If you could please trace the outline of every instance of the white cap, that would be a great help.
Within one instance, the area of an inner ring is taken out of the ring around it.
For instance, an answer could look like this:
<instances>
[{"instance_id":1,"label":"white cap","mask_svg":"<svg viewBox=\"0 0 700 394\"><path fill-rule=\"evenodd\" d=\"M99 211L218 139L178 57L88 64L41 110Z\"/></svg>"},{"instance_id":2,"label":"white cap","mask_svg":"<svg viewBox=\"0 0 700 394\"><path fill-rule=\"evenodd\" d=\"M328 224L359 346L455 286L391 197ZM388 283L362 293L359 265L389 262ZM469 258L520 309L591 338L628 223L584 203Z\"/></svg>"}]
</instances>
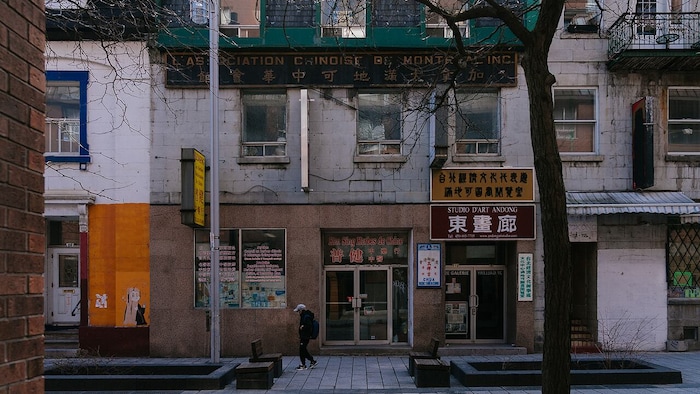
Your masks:
<instances>
[{"instance_id":1,"label":"white cap","mask_svg":"<svg viewBox=\"0 0 700 394\"><path fill-rule=\"evenodd\" d=\"M305 308L307 307L303 304L298 304L294 310L292 311L297 312L303 310L307 309Z\"/></svg>"}]
</instances>

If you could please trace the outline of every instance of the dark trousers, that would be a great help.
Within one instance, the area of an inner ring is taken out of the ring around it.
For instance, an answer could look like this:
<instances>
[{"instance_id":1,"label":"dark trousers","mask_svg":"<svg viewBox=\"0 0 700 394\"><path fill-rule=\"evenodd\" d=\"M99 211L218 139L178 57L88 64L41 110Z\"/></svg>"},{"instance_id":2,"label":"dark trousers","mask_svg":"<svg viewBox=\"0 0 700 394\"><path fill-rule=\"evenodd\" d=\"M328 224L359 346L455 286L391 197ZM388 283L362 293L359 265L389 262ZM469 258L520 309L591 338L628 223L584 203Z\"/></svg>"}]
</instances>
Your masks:
<instances>
[{"instance_id":1,"label":"dark trousers","mask_svg":"<svg viewBox=\"0 0 700 394\"><path fill-rule=\"evenodd\" d=\"M307 339L300 339L299 353L300 361L301 365L306 365L306 361L307 359L312 362L315 361L313 357L309 352L307 348L309 341L308 337Z\"/></svg>"}]
</instances>

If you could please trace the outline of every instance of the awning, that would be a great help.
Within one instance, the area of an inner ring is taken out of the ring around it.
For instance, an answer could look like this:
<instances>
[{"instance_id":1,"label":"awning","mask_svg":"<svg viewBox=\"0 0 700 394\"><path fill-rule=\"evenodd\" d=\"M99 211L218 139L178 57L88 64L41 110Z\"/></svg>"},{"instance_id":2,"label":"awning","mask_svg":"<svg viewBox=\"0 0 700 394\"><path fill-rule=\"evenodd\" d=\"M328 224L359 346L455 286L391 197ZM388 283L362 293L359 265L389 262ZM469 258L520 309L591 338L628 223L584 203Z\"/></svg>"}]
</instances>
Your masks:
<instances>
[{"instance_id":1,"label":"awning","mask_svg":"<svg viewBox=\"0 0 700 394\"><path fill-rule=\"evenodd\" d=\"M700 204L696 203L681 192L566 192L567 211L568 215L598 215L609 214L642 213L677 215L700 214Z\"/></svg>"}]
</instances>

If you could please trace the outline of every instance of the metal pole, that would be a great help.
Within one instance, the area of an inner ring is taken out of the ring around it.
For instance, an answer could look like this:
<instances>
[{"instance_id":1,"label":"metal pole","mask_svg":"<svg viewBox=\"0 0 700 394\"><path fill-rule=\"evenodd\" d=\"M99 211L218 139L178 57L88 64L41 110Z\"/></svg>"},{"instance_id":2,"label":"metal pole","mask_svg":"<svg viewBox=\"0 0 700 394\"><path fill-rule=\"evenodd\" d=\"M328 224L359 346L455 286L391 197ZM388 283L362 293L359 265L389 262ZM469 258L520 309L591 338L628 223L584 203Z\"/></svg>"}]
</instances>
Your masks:
<instances>
[{"instance_id":1,"label":"metal pole","mask_svg":"<svg viewBox=\"0 0 700 394\"><path fill-rule=\"evenodd\" d=\"M209 17L209 53L210 119L211 143L211 159L210 216L211 231L210 235L211 253L211 285L210 292L211 314L211 363L218 363L220 359L220 313L219 256L220 236L219 211L219 115L218 101L219 81L219 0L210 0Z\"/></svg>"}]
</instances>

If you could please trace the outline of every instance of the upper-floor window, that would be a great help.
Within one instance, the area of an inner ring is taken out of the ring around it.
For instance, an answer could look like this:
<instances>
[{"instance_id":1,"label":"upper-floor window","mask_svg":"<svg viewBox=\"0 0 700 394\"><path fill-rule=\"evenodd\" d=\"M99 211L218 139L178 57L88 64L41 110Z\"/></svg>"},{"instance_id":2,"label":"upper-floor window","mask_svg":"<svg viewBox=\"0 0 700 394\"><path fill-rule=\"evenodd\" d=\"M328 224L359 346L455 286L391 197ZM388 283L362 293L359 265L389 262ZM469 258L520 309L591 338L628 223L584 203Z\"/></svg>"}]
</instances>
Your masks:
<instances>
[{"instance_id":1,"label":"upper-floor window","mask_svg":"<svg viewBox=\"0 0 700 394\"><path fill-rule=\"evenodd\" d=\"M455 144L457 154L499 154L500 123L498 94L494 92L481 92L479 93L460 93L456 95L457 101Z\"/></svg>"},{"instance_id":2,"label":"upper-floor window","mask_svg":"<svg viewBox=\"0 0 700 394\"><path fill-rule=\"evenodd\" d=\"M596 0L566 0L564 6L564 25L569 33L594 33L598 32L600 15L599 9Z\"/></svg>"},{"instance_id":3,"label":"upper-floor window","mask_svg":"<svg viewBox=\"0 0 700 394\"><path fill-rule=\"evenodd\" d=\"M242 91L243 117L242 146L242 156L270 157L275 156L286 156L286 139L287 99L285 91L272 91L264 92Z\"/></svg>"},{"instance_id":4,"label":"upper-floor window","mask_svg":"<svg viewBox=\"0 0 700 394\"><path fill-rule=\"evenodd\" d=\"M365 0L321 0L321 32L322 36L330 36L348 38L364 38L366 34L366 5Z\"/></svg>"},{"instance_id":5,"label":"upper-floor window","mask_svg":"<svg viewBox=\"0 0 700 394\"><path fill-rule=\"evenodd\" d=\"M596 153L597 128L596 111L596 91L591 89L554 88L554 119L559 153Z\"/></svg>"},{"instance_id":6,"label":"upper-floor window","mask_svg":"<svg viewBox=\"0 0 700 394\"><path fill-rule=\"evenodd\" d=\"M700 88L669 88L668 117L668 152L687 152L700 153Z\"/></svg>"},{"instance_id":7,"label":"upper-floor window","mask_svg":"<svg viewBox=\"0 0 700 394\"><path fill-rule=\"evenodd\" d=\"M448 26L444 18L425 8L426 20L426 35L430 37L450 38L454 37L454 33ZM435 3L442 9L454 14L462 10L467 5L463 0L437 0ZM458 22L457 25L463 38L468 37L468 24L464 22Z\"/></svg>"},{"instance_id":8,"label":"upper-floor window","mask_svg":"<svg viewBox=\"0 0 700 394\"><path fill-rule=\"evenodd\" d=\"M45 7L47 10L52 9L59 10L76 9L85 8L88 0L45 0Z\"/></svg>"},{"instance_id":9,"label":"upper-floor window","mask_svg":"<svg viewBox=\"0 0 700 394\"><path fill-rule=\"evenodd\" d=\"M87 125L87 106L86 102L88 73L80 71L46 71L46 119L45 142L45 156L47 161L61 161L88 162Z\"/></svg>"},{"instance_id":10,"label":"upper-floor window","mask_svg":"<svg viewBox=\"0 0 700 394\"><path fill-rule=\"evenodd\" d=\"M315 26L315 11L316 9L314 0L266 0L265 4L266 16L266 26L274 28L284 28L311 27Z\"/></svg>"},{"instance_id":11,"label":"upper-floor window","mask_svg":"<svg viewBox=\"0 0 700 394\"><path fill-rule=\"evenodd\" d=\"M421 19L421 6L417 1L395 0L372 0L372 25L376 27L415 27L420 25Z\"/></svg>"},{"instance_id":12,"label":"upper-floor window","mask_svg":"<svg viewBox=\"0 0 700 394\"><path fill-rule=\"evenodd\" d=\"M357 149L359 155L374 155L401 154L402 122L402 108L401 95L396 93L359 93L358 98L357 125Z\"/></svg>"},{"instance_id":13,"label":"upper-floor window","mask_svg":"<svg viewBox=\"0 0 700 394\"><path fill-rule=\"evenodd\" d=\"M499 97L496 91L490 92L459 92L440 103L436 111L435 126L439 132L454 136L454 155L494 155L499 153L500 135Z\"/></svg>"}]
</instances>

